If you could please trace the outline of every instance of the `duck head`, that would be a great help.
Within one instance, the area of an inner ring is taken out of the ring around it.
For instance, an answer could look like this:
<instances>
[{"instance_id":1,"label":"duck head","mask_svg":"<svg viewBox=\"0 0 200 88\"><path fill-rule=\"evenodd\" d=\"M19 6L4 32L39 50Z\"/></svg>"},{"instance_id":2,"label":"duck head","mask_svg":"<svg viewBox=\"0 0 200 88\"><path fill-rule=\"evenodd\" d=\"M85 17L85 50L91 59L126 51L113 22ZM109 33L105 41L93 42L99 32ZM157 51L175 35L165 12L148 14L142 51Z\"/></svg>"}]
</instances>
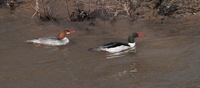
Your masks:
<instances>
[{"instance_id":1,"label":"duck head","mask_svg":"<svg viewBox=\"0 0 200 88\"><path fill-rule=\"evenodd\" d=\"M134 39L138 37L141 37L145 35L137 33L133 32L135 33L131 33L133 34L129 35L128 40L129 43L134 43L136 41Z\"/></svg>"},{"instance_id":2,"label":"duck head","mask_svg":"<svg viewBox=\"0 0 200 88\"><path fill-rule=\"evenodd\" d=\"M59 33L57 37L59 40L60 40L66 37L66 35L67 35L71 34L75 32L75 30L69 29L67 30L65 30Z\"/></svg>"}]
</instances>

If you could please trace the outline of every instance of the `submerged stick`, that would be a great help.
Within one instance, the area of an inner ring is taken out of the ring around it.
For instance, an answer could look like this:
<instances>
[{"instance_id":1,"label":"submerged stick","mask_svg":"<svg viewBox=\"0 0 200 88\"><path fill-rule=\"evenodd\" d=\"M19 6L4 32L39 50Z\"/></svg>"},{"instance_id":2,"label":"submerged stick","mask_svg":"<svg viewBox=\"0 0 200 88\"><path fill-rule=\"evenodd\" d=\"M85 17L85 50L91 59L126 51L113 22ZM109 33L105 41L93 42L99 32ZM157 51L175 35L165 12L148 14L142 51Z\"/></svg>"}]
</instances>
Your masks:
<instances>
[{"instance_id":1,"label":"submerged stick","mask_svg":"<svg viewBox=\"0 0 200 88\"><path fill-rule=\"evenodd\" d=\"M91 0L89 0L89 8L88 15L90 12L91 4Z\"/></svg>"},{"instance_id":2,"label":"submerged stick","mask_svg":"<svg viewBox=\"0 0 200 88\"><path fill-rule=\"evenodd\" d=\"M68 0L66 0L67 10L70 21L71 20L69 8L68 4Z\"/></svg>"}]
</instances>

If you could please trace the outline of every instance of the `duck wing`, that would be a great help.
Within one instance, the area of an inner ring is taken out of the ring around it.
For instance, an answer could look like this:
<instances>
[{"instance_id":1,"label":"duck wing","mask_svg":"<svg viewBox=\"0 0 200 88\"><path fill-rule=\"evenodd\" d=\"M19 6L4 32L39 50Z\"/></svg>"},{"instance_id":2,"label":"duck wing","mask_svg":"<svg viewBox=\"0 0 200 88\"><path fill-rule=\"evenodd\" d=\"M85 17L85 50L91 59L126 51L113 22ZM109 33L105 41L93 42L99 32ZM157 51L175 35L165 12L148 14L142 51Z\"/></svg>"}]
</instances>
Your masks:
<instances>
[{"instance_id":1,"label":"duck wing","mask_svg":"<svg viewBox=\"0 0 200 88\"><path fill-rule=\"evenodd\" d=\"M124 45L125 46L130 46L126 43L117 42L113 42L111 43L105 44L102 46L100 47L105 48L111 48L120 46Z\"/></svg>"},{"instance_id":2,"label":"duck wing","mask_svg":"<svg viewBox=\"0 0 200 88\"><path fill-rule=\"evenodd\" d=\"M41 38L37 38L25 41L28 42L39 43L43 42L52 41L54 41L58 39L55 37L45 37Z\"/></svg>"}]
</instances>

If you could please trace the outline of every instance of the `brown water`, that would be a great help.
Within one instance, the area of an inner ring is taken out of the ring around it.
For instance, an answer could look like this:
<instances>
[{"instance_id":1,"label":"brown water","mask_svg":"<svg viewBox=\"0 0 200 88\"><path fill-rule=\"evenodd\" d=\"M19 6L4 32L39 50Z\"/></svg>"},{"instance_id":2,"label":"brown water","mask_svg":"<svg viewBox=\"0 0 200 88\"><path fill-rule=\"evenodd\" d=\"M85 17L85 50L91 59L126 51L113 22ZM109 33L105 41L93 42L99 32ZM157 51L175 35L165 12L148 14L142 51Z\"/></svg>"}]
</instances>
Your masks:
<instances>
[{"instance_id":1,"label":"brown water","mask_svg":"<svg viewBox=\"0 0 200 88\"><path fill-rule=\"evenodd\" d=\"M115 24L111 25L106 22L98 21L95 27L87 25L89 23L72 23L65 21L60 21L59 23L53 22L47 22L45 23L32 20L31 15L25 14L21 14L17 12L11 12L0 8L0 83L0 88L200 88L200 33L200 21L193 16L193 19L185 18L181 20L172 20L166 21L162 24L141 21L135 23L131 23L127 21L120 21ZM109 42L116 41L127 42L127 36L133 31L145 34L145 37L137 39L137 53L127 53L122 57L107 59L107 53L101 52L91 52L87 50ZM67 28L74 28L77 32L69 36L71 43L64 47L57 47L41 46L36 48L34 45L25 43L26 40L39 37L52 36L57 35L57 33Z\"/></svg>"}]
</instances>

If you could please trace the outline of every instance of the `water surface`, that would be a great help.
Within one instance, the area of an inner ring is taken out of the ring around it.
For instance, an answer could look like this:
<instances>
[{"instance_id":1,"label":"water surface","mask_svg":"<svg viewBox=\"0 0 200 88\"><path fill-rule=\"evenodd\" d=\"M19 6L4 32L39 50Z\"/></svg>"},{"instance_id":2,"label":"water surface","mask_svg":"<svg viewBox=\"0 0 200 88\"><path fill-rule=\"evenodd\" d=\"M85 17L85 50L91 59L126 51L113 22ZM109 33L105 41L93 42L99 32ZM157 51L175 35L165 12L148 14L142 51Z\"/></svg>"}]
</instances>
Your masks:
<instances>
[{"instance_id":1,"label":"water surface","mask_svg":"<svg viewBox=\"0 0 200 88\"><path fill-rule=\"evenodd\" d=\"M66 19L59 22L40 22L30 18L32 16L28 14L21 14L18 12L11 12L0 8L0 87L3 88L200 88L200 54L199 56L200 49L200 42L199 38L200 32L200 21L195 17L179 19L178 21L173 19L165 21L163 24L144 21L139 21L134 23L127 21L119 21L112 25L107 22L98 21L95 26L89 26L87 22L75 23L68 22ZM102 52L91 52L87 49L99 46L103 44L115 41L127 42L127 37L132 32L144 33L145 37L135 39L137 42L137 53L125 53L123 56L109 59L106 57L108 53ZM77 32L69 36L70 42L67 46L57 47L42 46L36 47L32 44L28 44L24 42L29 39L48 36L56 36L58 32L59 32L67 28L73 28Z\"/></svg>"}]
</instances>

